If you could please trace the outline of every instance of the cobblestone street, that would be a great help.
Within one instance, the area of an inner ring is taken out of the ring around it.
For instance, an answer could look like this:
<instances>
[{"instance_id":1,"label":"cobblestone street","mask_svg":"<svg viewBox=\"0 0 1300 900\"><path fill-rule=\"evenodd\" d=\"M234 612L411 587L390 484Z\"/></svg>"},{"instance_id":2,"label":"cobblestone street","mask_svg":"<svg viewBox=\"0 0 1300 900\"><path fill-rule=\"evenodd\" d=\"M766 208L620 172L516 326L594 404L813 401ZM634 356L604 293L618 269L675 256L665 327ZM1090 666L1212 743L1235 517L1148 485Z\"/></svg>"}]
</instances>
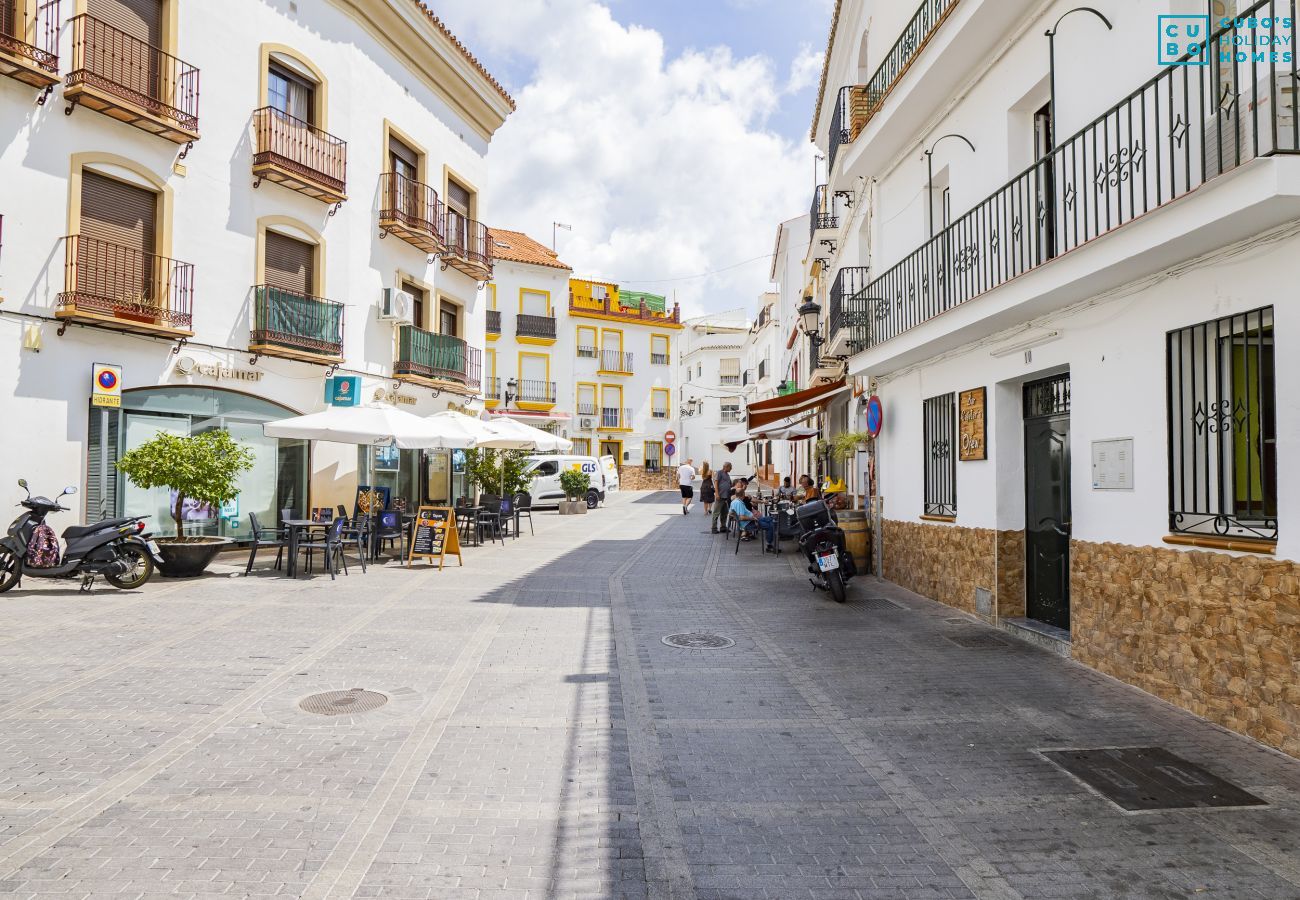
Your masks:
<instances>
[{"instance_id":1,"label":"cobblestone street","mask_svg":"<svg viewBox=\"0 0 1300 900\"><path fill-rule=\"evenodd\" d=\"M750 898L925 898L1300 898L1300 764L1102 676L888 584L858 578L844 607L811 590L793 552L775 557L710 536L698 504L684 517L673 494L621 494L586 517L537 513L537 535L465 552L465 568L381 568L289 582L261 560L249 579L231 556L198 582L154 581L136 594L31 584L0 597L7 626L0 639L0 894L17 897ZM1043 748L1163 747L1267 801L1256 808L1124 812L1038 753ZM356 688L389 698L372 712L326 717L303 711L298 702L318 692ZM735 641L724 649L677 649L661 639L679 632L711 632Z\"/></svg>"}]
</instances>

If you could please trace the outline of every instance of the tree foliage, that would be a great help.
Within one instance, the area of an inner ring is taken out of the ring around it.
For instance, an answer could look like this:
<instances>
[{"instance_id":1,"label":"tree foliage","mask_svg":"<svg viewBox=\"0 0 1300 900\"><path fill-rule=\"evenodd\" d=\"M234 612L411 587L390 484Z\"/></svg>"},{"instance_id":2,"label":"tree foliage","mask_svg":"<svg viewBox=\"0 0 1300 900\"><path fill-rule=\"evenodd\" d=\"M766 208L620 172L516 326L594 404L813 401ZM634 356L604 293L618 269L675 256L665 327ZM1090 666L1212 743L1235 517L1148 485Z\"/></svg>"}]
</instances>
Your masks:
<instances>
[{"instance_id":1,"label":"tree foliage","mask_svg":"<svg viewBox=\"0 0 1300 900\"><path fill-rule=\"evenodd\" d=\"M580 499L586 496L591 484L590 476L586 473L575 469L567 469L560 472L559 478L561 486L567 499L572 500Z\"/></svg>"},{"instance_id":2,"label":"tree foliage","mask_svg":"<svg viewBox=\"0 0 1300 900\"><path fill-rule=\"evenodd\" d=\"M240 475L253 467L254 453L222 429L189 436L160 432L151 440L124 454L117 463L117 468L135 485L143 489L163 487L177 492L172 513L179 537L183 537L182 514L184 502L189 498L217 508L239 495L237 482Z\"/></svg>"},{"instance_id":3,"label":"tree foliage","mask_svg":"<svg viewBox=\"0 0 1300 900\"><path fill-rule=\"evenodd\" d=\"M510 497L517 493L527 492L531 483L525 473L528 463L527 455L524 451L483 449L473 448L465 451L465 470L470 481L483 492L503 497Z\"/></svg>"}]
</instances>

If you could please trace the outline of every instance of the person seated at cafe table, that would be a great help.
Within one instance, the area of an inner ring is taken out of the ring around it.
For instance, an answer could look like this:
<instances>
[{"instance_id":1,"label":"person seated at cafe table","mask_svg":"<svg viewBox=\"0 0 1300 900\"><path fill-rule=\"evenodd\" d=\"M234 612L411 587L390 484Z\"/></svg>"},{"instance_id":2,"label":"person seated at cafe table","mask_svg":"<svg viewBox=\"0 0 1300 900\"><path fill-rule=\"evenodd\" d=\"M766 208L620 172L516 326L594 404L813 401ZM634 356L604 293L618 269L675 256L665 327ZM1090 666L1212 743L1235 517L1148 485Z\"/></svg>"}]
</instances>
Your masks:
<instances>
[{"instance_id":1,"label":"person seated at cafe table","mask_svg":"<svg viewBox=\"0 0 1300 900\"><path fill-rule=\"evenodd\" d=\"M753 539L749 536L755 528L761 529L765 538L764 552L776 552L775 541L775 522L771 517L758 515L745 504L745 497L744 490L746 482L742 480L736 483L736 494L732 501L730 509L731 515L738 521L738 526L743 532L741 539L746 540Z\"/></svg>"},{"instance_id":2,"label":"person seated at cafe table","mask_svg":"<svg viewBox=\"0 0 1300 900\"><path fill-rule=\"evenodd\" d=\"M785 476L781 485L777 491L777 498L783 500L793 500L797 494L792 484L790 476Z\"/></svg>"}]
</instances>

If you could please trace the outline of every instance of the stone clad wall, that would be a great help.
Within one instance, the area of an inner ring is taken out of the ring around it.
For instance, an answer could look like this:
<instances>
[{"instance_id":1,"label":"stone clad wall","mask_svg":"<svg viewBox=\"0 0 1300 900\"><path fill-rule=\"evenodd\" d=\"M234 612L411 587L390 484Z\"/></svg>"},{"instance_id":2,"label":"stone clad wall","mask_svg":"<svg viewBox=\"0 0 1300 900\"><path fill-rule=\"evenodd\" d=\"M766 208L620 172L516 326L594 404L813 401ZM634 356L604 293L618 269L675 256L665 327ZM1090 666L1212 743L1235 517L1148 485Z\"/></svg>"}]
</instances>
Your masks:
<instances>
[{"instance_id":1,"label":"stone clad wall","mask_svg":"<svg viewBox=\"0 0 1300 900\"><path fill-rule=\"evenodd\" d=\"M1071 548L1071 610L1073 658L1233 730L1300 757L1300 564L1257 557L1234 557L1227 554L1074 541Z\"/></svg>"},{"instance_id":2,"label":"stone clad wall","mask_svg":"<svg viewBox=\"0 0 1300 900\"><path fill-rule=\"evenodd\" d=\"M1001 618L1023 617L1026 613L1026 589L1025 580L1026 556L1025 533L1021 530L1005 530L997 532L997 584L996 605L997 615Z\"/></svg>"},{"instance_id":3,"label":"stone clad wall","mask_svg":"<svg viewBox=\"0 0 1300 900\"><path fill-rule=\"evenodd\" d=\"M884 577L914 592L971 613L975 613L975 589L979 587L993 591L997 586L994 530L974 529L951 525L885 520L883 524Z\"/></svg>"},{"instance_id":4,"label":"stone clad wall","mask_svg":"<svg viewBox=\"0 0 1300 900\"><path fill-rule=\"evenodd\" d=\"M676 473L677 465L665 466L660 472L649 472L639 466L619 466L620 490L678 490ZM695 497L698 501L698 487Z\"/></svg>"}]
</instances>

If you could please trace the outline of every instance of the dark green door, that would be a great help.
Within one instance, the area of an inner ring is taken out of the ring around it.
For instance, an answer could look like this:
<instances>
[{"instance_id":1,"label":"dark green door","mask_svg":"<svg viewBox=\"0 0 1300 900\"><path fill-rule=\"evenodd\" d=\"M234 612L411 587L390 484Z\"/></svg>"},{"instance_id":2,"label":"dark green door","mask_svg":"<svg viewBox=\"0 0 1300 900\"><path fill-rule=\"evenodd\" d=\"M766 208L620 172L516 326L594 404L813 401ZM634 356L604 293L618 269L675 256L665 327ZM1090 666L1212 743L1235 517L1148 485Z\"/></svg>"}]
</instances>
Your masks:
<instances>
[{"instance_id":1,"label":"dark green door","mask_svg":"<svg viewBox=\"0 0 1300 900\"><path fill-rule=\"evenodd\" d=\"M1026 596L1028 617L1067 630L1070 626L1069 597L1069 557L1071 529L1069 379L1067 375L1025 385L1026 555Z\"/></svg>"}]
</instances>

